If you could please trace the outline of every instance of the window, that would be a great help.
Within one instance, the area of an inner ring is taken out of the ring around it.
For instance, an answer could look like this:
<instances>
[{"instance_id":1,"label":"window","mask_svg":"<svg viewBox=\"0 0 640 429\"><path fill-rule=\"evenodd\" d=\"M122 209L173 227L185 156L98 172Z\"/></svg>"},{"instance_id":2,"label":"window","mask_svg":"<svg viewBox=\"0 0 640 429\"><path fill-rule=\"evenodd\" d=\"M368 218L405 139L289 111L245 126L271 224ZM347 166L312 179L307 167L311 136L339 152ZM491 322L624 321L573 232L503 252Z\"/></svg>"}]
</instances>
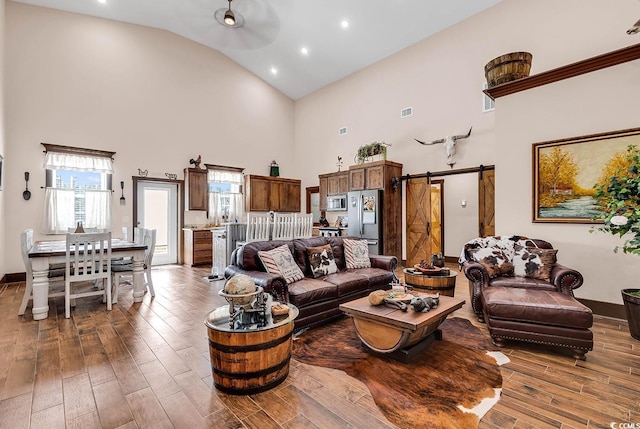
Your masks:
<instances>
[{"instance_id":1,"label":"window","mask_svg":"<svg viewBox=\"0 0 640 429\"><path fill-rule=\"evenodd\" d=\"M74 228L80 221L86 228L111 229L112 194L111 187L113 169L111 156L115 153L53 145L43 143L46 149L44 166L46 170L45 210L43 218L43 232L53 234L67 232L69 228Z\"/></svg>"},{"instance_id":2,"label":"window","mask_svg":"<svg viewBox=\"0 0 640 429\"><path fill-rule=\"evenodd\" d=\"M487 112L496 110L495 109L495 101L483 92L483 112ZM483 83L483 90L486 90L488 87L488 86L487 82Z\"/></svg>"},{"instance_id":3,"label":"window","mask_svg":"<svg viewBox=\"0 0 640 429\"><path fill-rule=\"evenodd\" d=\"M209 216L209 219L212 223L217 224L241 221L244 215L242 187L244 180L243 169L232 167L217 166L204 164L208 167Z\"/></svg>"}]
</instances>

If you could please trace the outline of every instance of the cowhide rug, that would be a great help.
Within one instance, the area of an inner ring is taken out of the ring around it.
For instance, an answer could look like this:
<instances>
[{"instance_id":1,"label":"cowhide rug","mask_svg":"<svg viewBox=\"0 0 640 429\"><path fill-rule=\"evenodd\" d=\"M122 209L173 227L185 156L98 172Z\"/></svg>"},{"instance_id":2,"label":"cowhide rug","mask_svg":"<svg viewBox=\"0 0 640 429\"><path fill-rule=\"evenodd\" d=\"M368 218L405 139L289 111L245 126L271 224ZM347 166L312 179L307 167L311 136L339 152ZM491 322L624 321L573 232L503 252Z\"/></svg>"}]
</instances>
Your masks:
<instances>
[{"instance_id":1,"label":"cowhide rug","mask_svg":"<svg viewBox=\"0 0 640 429\"><path fill-rule=\"evenodd\" d=\"M450 318L441 324L443 339L432 343L422 354L405 364L384 356L371 354L358 338L350 318L344 318L334 323L304 332L293 343L293 358L303 363L342 370L366 385L378 407L389 421L402 428L466 428L477 427L480 418L497 400L503 382L496 359L486 352L495 349L488 335L484 335L466 319ZM496 399L487 406L484 402L480 409L480 416L470 411L488 397Z\"/></svg>"}]
</instances>

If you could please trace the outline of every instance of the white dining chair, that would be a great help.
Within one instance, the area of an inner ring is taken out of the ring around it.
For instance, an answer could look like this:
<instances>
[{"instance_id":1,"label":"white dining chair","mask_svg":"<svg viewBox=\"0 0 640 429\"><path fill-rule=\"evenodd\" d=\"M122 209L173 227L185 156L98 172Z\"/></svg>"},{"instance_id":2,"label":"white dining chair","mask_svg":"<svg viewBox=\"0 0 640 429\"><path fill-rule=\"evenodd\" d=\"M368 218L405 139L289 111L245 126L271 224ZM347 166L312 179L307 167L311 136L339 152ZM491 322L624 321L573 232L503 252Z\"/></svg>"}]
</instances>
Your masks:
<instances>
[{"instance_id":1,"label":"white dining chair","mask_svg":"<svg viewBox=\"0 0 640 429\"><path fill-rule=\"evenodd\" d=\"M107 310L111 310L112 305L111 262L111 232L105 233L67 233L66 238L65 287L65 317L70 318L71 299L102 295L107 306ZM89 282L89 289L76 289L76 283ZM95 289L93 283L103 281L103 287Z\"/></svg>"},{"instance_id":2,"label":"white dining chair","mask_svg":"<svg viewBox=\"0 0 640 429\"><path fill-rule=\"evenodd\" d=\"M247 215L247 225L246 242L261 241L267 241L270 239L271 221L271 216L267 213L253 213L249 212Z\"/></svg>"},{"instance_id":3,"label":"white dining chair","mask_svg":"<svg viewBox=\"0 0 640 429\"><path fill-rule=\"evenodd\" d=\"M313 225L313 221L312 214L296 214L296 219L294 233L294 238L308 238L312 237Z\"/></svg>"},{"instance_id":4,"label":"white dining chair","mask_svg":"<svg viewBox=\"0 0 640 429\"><path fill-rule=\"evenodd\" d=\"M151 273L153 256L156 243L156 229L148 229L136 228L139 236L141 237L142 244L146 245L143 270L144 282L145 287L152 297L155 296L155 292ZM133 263L117 265L112 265L113 285L112 297L113 303L117 303L118 291L121 281L124 281L123 276L131 276L131 281L133 281Z\"/></svg>"},{"instance_id":5,"label":"white dining chair","mask_svg":"<svg viewBox=\"0 0 640 429\"><path fill-rule=\"evenodd\" d=\"M289 240L294 238L294 231L296 223L296 213L274 213L274 219L272 233L272 240Z\"/></svg>"},{"instance_id":6,"label":"white dining chair","mask_svg":"<svg viewBox=\"0 0 640 429\"><path fill-rule=\"evenodd\" d=\"M33 299L33 271L31 261L28 255L34 244L33 233L33 229L26 229L21 235L21 252L26 271L25 288L23 299L19 309L18 315L24 315L29 301ZM49 271L49 289L64 285L64 280L63 273L61 270ZM47 296L51 298L64 296L64 289L57 292L49 292Z\"/></svg>"}]
</instances>

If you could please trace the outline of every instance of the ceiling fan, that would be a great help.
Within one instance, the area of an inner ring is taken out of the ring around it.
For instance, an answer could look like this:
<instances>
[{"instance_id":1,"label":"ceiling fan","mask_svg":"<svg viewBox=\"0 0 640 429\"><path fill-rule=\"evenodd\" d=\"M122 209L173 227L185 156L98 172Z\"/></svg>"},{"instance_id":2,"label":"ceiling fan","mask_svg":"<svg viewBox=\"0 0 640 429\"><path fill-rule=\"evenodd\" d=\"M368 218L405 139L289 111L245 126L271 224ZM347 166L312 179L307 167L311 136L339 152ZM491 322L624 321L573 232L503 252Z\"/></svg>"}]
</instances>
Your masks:
<instances>
[{"instance_id":1,"label":"ceiling fan","mask_svg":"<svg viewBox=\"0 0 640 429\"><path fill-rule=\"evenodd\" d=\"M275 40L280 30L280 20L274 8L269 0L208 0L195 0L193 9L183 12L181 17L191 32L194 39L220 50L231 49L248 50L261 48L267 46Z\"/></svg>"}]
</instances>

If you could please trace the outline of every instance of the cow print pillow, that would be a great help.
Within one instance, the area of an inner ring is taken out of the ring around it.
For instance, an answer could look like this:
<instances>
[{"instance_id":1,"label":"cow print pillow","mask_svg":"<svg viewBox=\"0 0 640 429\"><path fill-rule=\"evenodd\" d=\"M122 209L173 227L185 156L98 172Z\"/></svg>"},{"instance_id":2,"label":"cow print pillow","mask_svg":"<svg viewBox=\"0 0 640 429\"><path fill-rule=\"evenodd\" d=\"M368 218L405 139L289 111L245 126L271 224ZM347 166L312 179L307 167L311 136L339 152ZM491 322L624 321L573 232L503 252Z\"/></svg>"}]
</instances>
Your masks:
<instances>
[{"instance_id":1,"label":"cow print pillow","mask_svg":"<svg viewBox=\"0 0 640 429\"><path fill-rule=\"evenodd\" d=\"M475 249L466 249L467 257L468 259L482 264L486 269L491 279L500 275L513 275L514 267L505 253L501 250L497 248L477 248Z\"/></svg>"},{"instance_id":2,"label":"cow print pillow","mask_svg":"<svg viewBox=\"0 0 640 429\"><path fill-rule=\"evenodd\" d=\"M557 249L544 249L533 247L524 247L516 246L515 253L513 260L514 271L514 275L550 281L550 274L552 269L556 262Z\"/></svg>"},{"instance_id":3,"label":"cow print pillow","mask_svg":"<svg viewBox=\"0 0 640 429\"><path fill-rule=\"evenodd\" d=\"M312 274L314 278L316 278L337 272L338 271L331 247L328 243L327 245L316 247L307 247L306 249Z\"/></svg>"}]
</instances>

